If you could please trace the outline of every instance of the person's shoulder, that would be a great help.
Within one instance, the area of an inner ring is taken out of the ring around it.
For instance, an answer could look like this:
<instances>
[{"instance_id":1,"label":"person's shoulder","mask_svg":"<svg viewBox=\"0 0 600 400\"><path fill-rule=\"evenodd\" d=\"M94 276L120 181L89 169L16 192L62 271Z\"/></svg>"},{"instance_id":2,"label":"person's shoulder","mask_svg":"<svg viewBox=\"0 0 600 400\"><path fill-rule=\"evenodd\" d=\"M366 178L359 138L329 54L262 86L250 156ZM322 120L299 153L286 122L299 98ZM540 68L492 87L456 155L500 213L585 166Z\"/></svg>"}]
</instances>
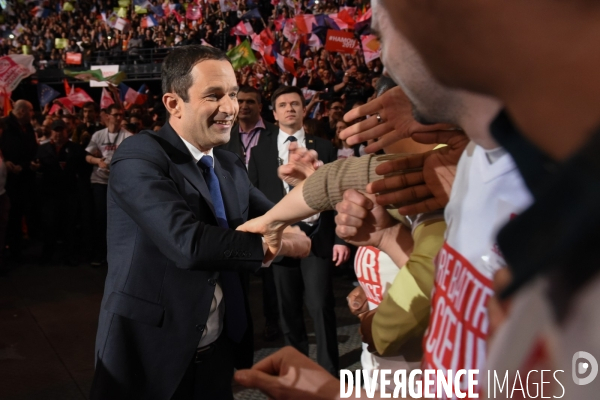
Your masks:
<instances>
[{"instance_id":1,"label":"person's shoulder","mask_svg":"<svg viewBox=\"0 0 600 400\"><path fill-rule=\"evenodd\" d=\"M219 162L224 163L235 164L239 163L243 167L245 168L244 163L238 154L227 149L221 148L213 148L213 154L218 158Z\"/></svg>"},{"instance_id":2,"label":"person's shoulder","mask_svg":"<svg viewBox=\"0 0 600 400\"><path fill-rule=\"evenodd\" d=\"M278 134L279 130L279 127L272 123L263 120L264 125L266 130L271 133Z\"/></svg>"},{"instance_id":3,"label":"person's shoulder","mask_svg":"<svg viewBox=\"0 0 600 400\"><path fill-rule=\"evenodd\" d=\"M167 162L167 157L165 152L158 140L153 137L154 133L150 131L143 131L138 134L130 136L119 145L113 157L112 162L121 161L127 159L143 159L161 165Z\"/></svg>"}]
</instances>

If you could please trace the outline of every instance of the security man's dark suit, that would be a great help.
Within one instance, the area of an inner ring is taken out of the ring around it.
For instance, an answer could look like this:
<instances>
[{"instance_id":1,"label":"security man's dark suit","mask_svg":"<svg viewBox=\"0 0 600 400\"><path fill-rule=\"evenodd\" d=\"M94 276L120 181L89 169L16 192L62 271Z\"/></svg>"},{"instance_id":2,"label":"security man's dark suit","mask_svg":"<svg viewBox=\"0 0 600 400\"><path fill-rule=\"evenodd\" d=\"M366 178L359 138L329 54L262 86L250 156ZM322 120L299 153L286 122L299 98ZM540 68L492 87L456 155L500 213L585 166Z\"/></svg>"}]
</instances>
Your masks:
<instances>
[{"instance_id":1,"label":"security man's dark suit","mask_svg":"<svg viewBox=\"0 0 600 400\"><path fill-rule=\"evenodd\" d=\"M220 183L229 229L219 228L209 190L202 173L180 137L167 122L159 132L147 131L124 140L112 159L108 193L108 273L100 313L96 345L96 369L91 399L170 399L188 368L204 331L220 271L257 271L264 257L261 236L235 231L235 228L249 219L264 214L274 204L250 183L243 162L232 152L214 149L214 169ZM248 367L252 362L252 329L249 310L245 301L248 325L244 339L233 350L237 367ZM222 285L226 300L229 288ZM228 331L224 326L222 336Z\"/></svg>"},{"instance_id":2,"label":"security man's dark suit","mask_svg":"<svg viewBox=\"0 0 600 400\"><path fill-rule=\"evenodd\" d=\"M303 353L308 354L308 342L303 313L303 298L314 322L317 345L317 360L319 364L336 376L338 372L338 349L331 275L332 257L334 244L346 244L335 236L334 211L321 213L318 223L311 227L300 222L300 228L312 238L311 256L301 260L288 258L276 262L272 266L276 284L284 335L287 343L293 346ZM279 131L261 135L259 142L252 150L248 169L251 182L266 195L268 199L275 203L284 197L285 191L282 181L278 178L279 156L277 139ZM336 161L337 151L329 141L310 135L306 135L306 148L316 150L320 160L325 163Z\"/></svg>"}]
</instances>

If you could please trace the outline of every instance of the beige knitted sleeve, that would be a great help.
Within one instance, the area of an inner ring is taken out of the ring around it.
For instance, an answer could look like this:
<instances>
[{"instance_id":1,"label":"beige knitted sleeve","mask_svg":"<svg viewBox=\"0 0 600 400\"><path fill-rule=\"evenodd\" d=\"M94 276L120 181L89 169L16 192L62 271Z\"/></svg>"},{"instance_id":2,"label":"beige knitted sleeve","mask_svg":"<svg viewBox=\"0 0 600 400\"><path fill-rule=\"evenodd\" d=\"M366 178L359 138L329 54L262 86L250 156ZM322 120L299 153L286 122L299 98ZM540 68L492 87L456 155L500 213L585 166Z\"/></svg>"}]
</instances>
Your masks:
<instances>
[{"instance_id":1,"label":"beige knitted sleeve","mask_svg":"<svg viewBox=\"0 0 600 400\"><path fill-rule=\"evenodd\" d=\"M303 188L303 197L308 206L315 210L320 211L333 210L336 204L342 201L344 191L348 189L365 190L367 183L383 178L375 173L376 166L384 162L395 158L407 156L400 154L393 154L391 155L367 155L360 157L352 157L336 161L325 165L320 168L305 181Z\"/></svg>"}]
</instances>

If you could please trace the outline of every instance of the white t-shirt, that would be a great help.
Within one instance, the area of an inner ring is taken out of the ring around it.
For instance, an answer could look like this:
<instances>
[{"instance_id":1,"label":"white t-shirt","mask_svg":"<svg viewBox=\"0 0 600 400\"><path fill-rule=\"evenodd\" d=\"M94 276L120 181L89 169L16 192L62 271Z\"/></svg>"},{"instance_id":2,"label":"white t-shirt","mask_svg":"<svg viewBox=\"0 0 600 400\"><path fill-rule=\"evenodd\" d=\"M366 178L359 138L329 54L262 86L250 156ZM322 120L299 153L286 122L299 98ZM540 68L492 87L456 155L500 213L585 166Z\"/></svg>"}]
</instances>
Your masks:
<instances>
[{"instance_id":1,"label":"white t-shirt","mask_svg":"<svg viewBox=\"0 0 600 400\"><path fill-rule=\"evenodd\" d=\"M385 293L392 284L399 270L399 268L387 254L372 246L362 246L358 248L355 259L355 272L359 283L367 296L369 311L377 308L383 299ZM367 349L367 344L362 343L363 351L361 357L362 369L368 372L367 376L372 376L372 371L377 369L406 370L407 374L413 369L419 367L419 363L409 363L403 356L383 357L371 354ZM392 393L395 385L392 381L386 389L387 393Z\"/></svg>"},{"instance_id":2,"label":"white t-shirt","mask_svg":"<svg viewBox=\"0 0 600 400\"><path fill-rule=\"evenodd\" d=\"M109 133L107 127L94 133L91 138L90 142L86 148L86 152L98 157L101 156L107 164L109 164L117 148L124 140L132 135L131 133L121 128L118 133ZM109 169L99 168L98 165L94 165L91 179L91 183L108 184Z\"/></svg>"},{"instance_id":3,"label":"white t-shirt","mask_svg":"<svg viewBox=\"0 0 600 400\"><path fill-rule=\"evenodd\" d=\"M532 199L510 155L506 153L499 156L497 151L487 152L479 146L470 142L460 159L449 203L444 211L447 226L445 242L436 259L436 274L432 300L432 308L429 325L424 340L424 369L440 369L446 374L447 370L470 369L482 369L485 365L488 327L487 302L492 294L492 279L495 272L506 264L496 244L496 233L513 216L521 212L531 204ZM488 153L496 159L492 164Z\"/></svg>"}]
</instances>

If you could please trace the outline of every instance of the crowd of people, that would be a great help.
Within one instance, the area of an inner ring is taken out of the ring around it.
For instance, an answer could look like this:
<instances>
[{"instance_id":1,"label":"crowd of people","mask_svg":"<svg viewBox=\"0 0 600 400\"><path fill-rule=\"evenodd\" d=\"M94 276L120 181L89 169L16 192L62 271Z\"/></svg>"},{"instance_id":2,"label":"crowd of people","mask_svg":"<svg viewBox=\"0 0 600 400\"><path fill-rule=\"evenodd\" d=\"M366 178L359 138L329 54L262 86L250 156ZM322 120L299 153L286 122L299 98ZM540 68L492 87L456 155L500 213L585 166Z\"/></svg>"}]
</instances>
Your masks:
<instances>
[{"instance_id":1,"label":"crowd of people","mask_svg":"<svg viewBox=\"0 0 600 400\"><path fill-rule=\"evenodd\" d=\"M375 370L438 370L445 375L458 370L500 371L524 393L540 389L561 398L591 398L597 391L597 362L584 382L575 378L578 359L600 354L596 335L598 278L594 256L598 179L596 156L598 113L593 100L600 93L596 59L589 55L596 43L598 6L579 0L548 7L545 0L526 3L504 1L418 4L408 1L372 0L372 28L382 39L382 62L365 63L359 52L351 56L307 49L296 65L297 75L275 74L263 60L235 72L223 51L235 45L229 33L197 36L203 24L192 25L186 45L176 46L162 65L164 115L134 106L127 110L118 104L99 111L92 102L83 107L81 119L67 114L34 118L32 105L20 99L2 124L0 181L7 189L0 197L0 231L5 232L11 254L18 254L34 198L40 199L45 261L61 241L68 261L78 240L89 246L94 266L110 260L96 344L97 365L92 398L146 397L188 399L201 397L230 398L233 369L252 365L250 321L244 297L247 271L262 275L266 339L272 338L281 326L286 342L296 350L284 349L234 376L239 384L260 389L273 398L340 398L341 392L335 326L329 267L349 260L352 246L356 246L354 268L359 285L348 297L348 308L357 315L363 342L362 367L366 386L392 391L399 383L369 374ZM318 365L309 360L303 301L315 323ZM291 9L261 3L259 7L270 22ZM493 385L482 372L475 391L490 398ZM428 397L425 385L404 385L413 398ZM465 377L454 381L456 395L473 384ZM237 24L242 14L230 12L218 24ZM544 381L543 370L562 372L552 382ZM292 44L282 39L281 52L290 51ZM248 11L251 2L239 3L240 12ZM321 6L334 11L334 1ZM529 376L524 386L518 373ZM202 39L212 46L198 46Z\"/></svg>"}]
</instances>

